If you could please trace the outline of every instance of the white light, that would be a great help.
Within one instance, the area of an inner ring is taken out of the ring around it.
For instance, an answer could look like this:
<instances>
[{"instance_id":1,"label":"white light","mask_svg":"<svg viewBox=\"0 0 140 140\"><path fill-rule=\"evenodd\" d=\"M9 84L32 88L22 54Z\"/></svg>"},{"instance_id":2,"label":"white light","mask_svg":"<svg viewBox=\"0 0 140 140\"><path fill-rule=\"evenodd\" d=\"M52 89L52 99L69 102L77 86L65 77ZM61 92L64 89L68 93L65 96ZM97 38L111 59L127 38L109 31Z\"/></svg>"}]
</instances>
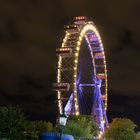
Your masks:
<instances>
[{"instance_id":1,"label":"white light","mask_svg":"<svg viewBox=\"0 0 140 140\"><path fill-rule=\"evenodd\" d=\"M78 55L78 53L75 53L76 58Z\"/></svg>"},{"instance_id":2,"label":"white light","mask_svg":"<svg viewBox=\"0 0 140 140\"><path fill-rule=\"evenodd\" d=\"M59 100L61 96L60 97L60 92L58 90L57 94L58 92L57 96L58 100Z\"/></svg>"},{"instance_id":3,"label":"white light","mask_svg":"<svg viewBox=\"0 0 140 140\"><path fill-rule=\"evenodd\" d=\"M75 63L78 63L78 60L74 60Z\"/></svg>"},{"instance_id":4,"label":"white light","mask_svg":"<svg viewBox=\"0 0 140 140\"><path fill-rule=\"evenodd\" d=\"M82 36L80 34L79 40L82 41Z\"/></svg>"},{"instance_id":5,"label":"white light","mask_svg":"<svg viewBox=\"0 0 140 140\"><path fill-rule=\"evenodd\" d=\"M76 49L78 52L80 50L80 46L77 46Z\"/></svg>"},{"instance_id":6,"label":"white light","mask_svg":"<svg viewBox=\"0 0 140 140\"><path fill-rule=\"evenodd\" d=\"M101 130L100 132L101 136L103 133Z\"/></svg>"},{"instance_id":7,"label":"white light","mask_svg":"<svg viewBox=\"0 0 140 140\"><path fill-rule=\"evenodd\" d=\"M81 38L82 37L84 36L84 32L82 31L80 34Z\"/></svg>"},{"instance_id":8,"label":"white light","mask_svg":"<svg viewBox=\"0 0 140 140\"><path fill-rule=\"evenodd\" d=\"M98 137L101 138L101 134L99 134Z\"/></svg>"},{"instance_id":9,"label":"white light","mask_svg":"<svg viewBox=\"0 0 140 140\"><path fill-rule=\"evenodd\" d=\"M79 112L77 110L76 115L79 115Z\"/></svg>"},{"instance_id":10,"label":"white light","mask_svg":"<svg viewBox=\"0 0 140 140\"><path fill-rule=\"evenodd\" d=\"M76 43L79 45L82 43L79 41Z\"/></svg>"},{"instance_id":11,"label":"white light","mask_svg":"<svg viewBox=\"0 0 140 140\"><path fill-rule=\"evenodd\" d=\"M74 93L77 93L76 89L75 91L74 89Z\"/></svg>"}]
</instances>

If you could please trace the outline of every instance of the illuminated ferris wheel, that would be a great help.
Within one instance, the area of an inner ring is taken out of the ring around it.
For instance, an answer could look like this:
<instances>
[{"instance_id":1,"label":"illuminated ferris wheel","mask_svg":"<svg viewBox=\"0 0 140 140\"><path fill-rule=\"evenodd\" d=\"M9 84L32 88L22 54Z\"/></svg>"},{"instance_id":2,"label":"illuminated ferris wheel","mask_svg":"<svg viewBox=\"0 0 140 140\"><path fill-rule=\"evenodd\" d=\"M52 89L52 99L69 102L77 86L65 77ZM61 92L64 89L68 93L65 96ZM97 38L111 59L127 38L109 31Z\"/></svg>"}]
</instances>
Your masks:
<instances>
[{"instance_id":1,"label":"illuminated ferris wheel","mask_svg":"<svg viewBox=\"0 0 140 140\"><path fill-rule=\"evenodd\" d=\"M65 33L63 41L61 47L56 49L56 53L58 57L57 74L57 82L53 84L56 91L57 91L58 107L60 114L64 113L68 115L77 115L81 114L90 115L90 113L99 125L102 131L104 131L104 128L107 124L106 110L107 108L107 72L105 56L103 45L99 34L94 23L92 21L88 21L86 17L75 17L72 24L64 27L64 31Z\"/></svg>"}]
</instances>

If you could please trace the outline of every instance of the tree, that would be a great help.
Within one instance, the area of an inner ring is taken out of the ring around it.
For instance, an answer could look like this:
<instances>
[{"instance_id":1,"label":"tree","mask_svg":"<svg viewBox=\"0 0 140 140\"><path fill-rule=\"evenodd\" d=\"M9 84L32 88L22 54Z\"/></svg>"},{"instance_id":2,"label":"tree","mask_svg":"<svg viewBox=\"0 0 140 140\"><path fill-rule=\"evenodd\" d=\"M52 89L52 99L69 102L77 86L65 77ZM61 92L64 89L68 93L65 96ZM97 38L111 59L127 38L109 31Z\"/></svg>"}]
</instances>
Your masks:
<instances>
[{"instance_id":1,"label":"tree","mask_svg":"<svg viewBox=\"0 0 140 140\"><path fill-rule=\"evenodd\" d=\"M109 127L110 128L107 128L105 132L105 136L107 139L108 140L134 140L135 138L135 134L134 129L136 126L130 119L122 118L114 118L112 122Z\"/></svg>"},{"instance_id":2,"label":"tree","mask_svg":"<svg viewBox=\"0 0 140 140\"><path fill-rule=\"evenodd\" d=\"M0 138L6 138L12 140L24 140L24 134L26 126L26 120L23 113L19 107L14 107L11 106L7 107L0 107Z\"/></svg>"},{"instance_id":3,"label":"tree","mask_svg":"<svg viewBox=\"0 0 140 140\"><path fill-rule=\"evenodd\" d=\"M28 126L26 130L27 131L27 135L30 137L34 137L38 138L40 133L46 131L48 132L53 131L53 126L51 122L41 121L30 121L32 122L28 122Z\"/></svg>"},{"instance_id":4,"label":"tree","mask_svg":"<svg viewBox=\"0 0 140 140\"><path fill-rule=\"evenodd\" d=\"M53 130L53 126L51 122L42 121L38 121L37 125L38 129L40 132L47 131L49 132Z\"/></svg>"},{"instance_id":5,"label":"tree","mask_svg":"<svg viewBox=\"0 0 140 140\"><path fill-rule=\"evenodd\" d=\"M136 135L136 140L140 140L140 133L139 131Z\"/></svg>"},{"instance_id":6,"label":"tree","mask_svg":"<svg viewBox=\"0 0 140 140\"><path fill-rule=\"evenodd\" d=\"M91 116L83 115L79 115L81 116L70 116L68 119L66 126L64 130L64 133L70 134L74 136L75 137L81 137L92 138L94 134L95 134L98 129L97 125L96 125Z\"/></svg>"},{"instance_id":7,"label":"tree","mask_svg":"<svg viewBox=\"0 0 140 140\"><path fill-rule=\"evenodd\" d=\"M29 121L27 122L26 133L26 137L30 137L28 138L33 137L34 137L38 138L39 134L39 132L37 126L37 121Z\"/></svg>"}]
</instances>

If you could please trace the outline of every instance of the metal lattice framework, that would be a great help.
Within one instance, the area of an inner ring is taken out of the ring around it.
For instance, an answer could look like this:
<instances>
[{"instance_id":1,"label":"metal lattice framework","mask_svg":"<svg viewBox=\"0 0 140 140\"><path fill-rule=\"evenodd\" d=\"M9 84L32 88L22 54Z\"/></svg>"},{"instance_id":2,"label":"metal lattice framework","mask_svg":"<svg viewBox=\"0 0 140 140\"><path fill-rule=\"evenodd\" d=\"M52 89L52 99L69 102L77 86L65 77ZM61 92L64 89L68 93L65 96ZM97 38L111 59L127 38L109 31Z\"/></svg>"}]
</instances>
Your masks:
<instances>
[{"instance_id":1,"label":"metal lattice framework","mask_svg":"<svg viewBox=\"0 0 140 140\"><path fill-rule=\"evenodd\" d=\"M57 93L58 103L59 113L62 114L65 106L68 101L68 99L71 99L72 105L71 109L70 114L74 115L78 115L80 114L78 97L78 86L95 86L95 84L89 84L91 83L77 85L78 71L79 55L81 46L83 39L85 39L89 50L90 52L92 64L93 66L94 78L103 80L100 88L101 90L101 96L103 104L103 110L106 111L107 107L107 72L105 56L103 45L98 31L97 30L95 25L92 21L88 21L86 17L75 17L72 25L68 25L64 27L65 33L64 40L63 38L62 46L56 50L56 52L58 56L57 77L57 83L54 84L55 89L56 87Z\"/></svg>"}]
</instances>

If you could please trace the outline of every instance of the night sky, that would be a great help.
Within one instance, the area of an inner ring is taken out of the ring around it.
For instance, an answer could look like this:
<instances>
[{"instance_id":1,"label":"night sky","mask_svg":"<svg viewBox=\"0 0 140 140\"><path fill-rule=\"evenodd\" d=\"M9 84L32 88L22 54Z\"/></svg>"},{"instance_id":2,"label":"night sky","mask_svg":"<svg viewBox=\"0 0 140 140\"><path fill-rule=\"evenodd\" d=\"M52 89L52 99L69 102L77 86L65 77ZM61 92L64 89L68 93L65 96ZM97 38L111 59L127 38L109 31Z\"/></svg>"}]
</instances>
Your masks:
<instances>
[{"instance_id":1,"label":"night sky","mask_svg":"<svg viewBox=\"0 0 140 140\"><path fill-rule=\"evenodd\" d=\"M0 2L0 105L19 105L23 110L28 118L32 120L38 119L42 119L54 121L56 114L56 103L55 99L56 95L52 90L52 83L55 82L57 59L55 52L55 48L60 47L63 37L63 25L67 24L71 21L73 17L81 15L86 16L94 21L100 33L105 48L107 60L109 92L108 113L109 120L114 117L122 116L123 117L128 117L140 125L140 72L140 5L140 0L62 0L5 0Z\"/></svg>"}]
</instances>

